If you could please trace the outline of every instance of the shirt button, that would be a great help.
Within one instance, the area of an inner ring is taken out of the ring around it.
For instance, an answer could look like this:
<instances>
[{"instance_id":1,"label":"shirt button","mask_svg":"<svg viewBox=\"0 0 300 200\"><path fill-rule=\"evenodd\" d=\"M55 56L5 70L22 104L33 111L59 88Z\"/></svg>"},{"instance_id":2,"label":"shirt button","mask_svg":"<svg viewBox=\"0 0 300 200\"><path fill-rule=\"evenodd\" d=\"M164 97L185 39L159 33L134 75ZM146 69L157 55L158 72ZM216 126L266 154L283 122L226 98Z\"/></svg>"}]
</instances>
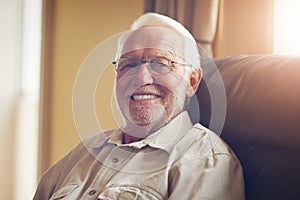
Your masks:
<instances>
[{"instance_id":1,"label":"shirt button","mask_svg":"<svg viewBox=\"0 0 300 200\"><path fill-rule=\"evenodd\" d=\"M90 196L92 196L97 192L94 190L90 190L89 193Z\"/></svg>"},{"instance_id":2,"label":"shirt button","mask_svg":"<svg viewBox=\"0 0 300 200\"><path fill-rule=\"evenodd\" d=\"M117 158L113 158L112 161L114 163L116 163L120 160Z\"/></svg>"}]
</instances>

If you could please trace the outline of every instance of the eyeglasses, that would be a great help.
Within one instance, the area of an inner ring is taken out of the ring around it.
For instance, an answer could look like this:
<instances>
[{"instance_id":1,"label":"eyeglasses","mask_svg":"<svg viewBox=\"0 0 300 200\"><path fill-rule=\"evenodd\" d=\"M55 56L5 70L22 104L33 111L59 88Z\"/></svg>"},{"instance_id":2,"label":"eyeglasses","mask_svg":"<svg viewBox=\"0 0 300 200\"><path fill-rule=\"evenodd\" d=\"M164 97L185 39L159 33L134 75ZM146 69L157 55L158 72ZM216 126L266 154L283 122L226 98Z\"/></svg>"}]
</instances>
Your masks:
<instances>
[{"instance_id":1,"label":"eyeglasses","mask_svg":"<svg viewBox=\"0 0 300 200\"><path fill-rule=\"evenodd\" d=\"M192 65L187 63L182 63L174 61L171 61L170 59L163 57L155 57L149 60L142 60L135 58L121 58L116 61L111 62L115 65L116 72L119 74L125 74L132 75L136 73L141 65L145 63L148 63L147 67L149 72L152 74L157 75L157 74L164 75L169 73L175 69L173 64L176 64L188 66L192 67Z\"/></svg>"}]
</instances>

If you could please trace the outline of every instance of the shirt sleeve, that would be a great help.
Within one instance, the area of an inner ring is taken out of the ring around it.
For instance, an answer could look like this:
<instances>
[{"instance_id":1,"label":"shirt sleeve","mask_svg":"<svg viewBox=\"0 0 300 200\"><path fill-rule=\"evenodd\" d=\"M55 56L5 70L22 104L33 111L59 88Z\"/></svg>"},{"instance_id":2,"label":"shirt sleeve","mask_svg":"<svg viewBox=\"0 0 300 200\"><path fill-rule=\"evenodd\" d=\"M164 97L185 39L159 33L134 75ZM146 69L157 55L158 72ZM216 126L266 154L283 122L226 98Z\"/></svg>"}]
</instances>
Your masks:
<instances>
[{"instance_id":1,"label":"shirt sleeve","mask_svg":"<svg viewBox=\"0 0 300 200\"><path fill-rule=\"evenodd\" d=\"M231 155L225 154L213 154L215 155L203 158L198 158L188 162L176 166L172 169L171 174L169 192L169 200L178 199L190 199L213 200L241 200L245 199L244 188L244 183L243 174L241 166L239 162L236 158Z\"/></svg>"}]
</instances>

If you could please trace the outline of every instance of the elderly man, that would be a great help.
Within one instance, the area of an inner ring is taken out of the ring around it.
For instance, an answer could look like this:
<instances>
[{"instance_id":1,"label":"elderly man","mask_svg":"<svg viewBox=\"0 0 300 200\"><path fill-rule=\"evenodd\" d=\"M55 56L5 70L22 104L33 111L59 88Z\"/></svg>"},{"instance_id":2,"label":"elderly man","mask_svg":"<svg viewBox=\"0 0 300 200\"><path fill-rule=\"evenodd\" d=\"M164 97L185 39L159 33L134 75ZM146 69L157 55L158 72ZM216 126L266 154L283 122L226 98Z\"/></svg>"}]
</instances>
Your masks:
<instances>
[{"instance_id":1,"label":"elderly man","mask_svg":"<svg viewBox=\"0 0 300 200\"><path fill-rule=\"evenodd\" d=\"M120 38L115 62L116 72L115 92L119 108L122 114L124 123L120 129L100 133L85 140L45 173L40 182L35 195L35 199L158 199L206 199L239 200L244 199L244 190L242 170L239 161L229 147L215 134L199 124L193 125L186 110L190 99L198 88L202 75L197 45L191 34L179 23L168 17L152 13L147 13L136 20L129 31L123 34Z\"/></svg>"}]
</instances>

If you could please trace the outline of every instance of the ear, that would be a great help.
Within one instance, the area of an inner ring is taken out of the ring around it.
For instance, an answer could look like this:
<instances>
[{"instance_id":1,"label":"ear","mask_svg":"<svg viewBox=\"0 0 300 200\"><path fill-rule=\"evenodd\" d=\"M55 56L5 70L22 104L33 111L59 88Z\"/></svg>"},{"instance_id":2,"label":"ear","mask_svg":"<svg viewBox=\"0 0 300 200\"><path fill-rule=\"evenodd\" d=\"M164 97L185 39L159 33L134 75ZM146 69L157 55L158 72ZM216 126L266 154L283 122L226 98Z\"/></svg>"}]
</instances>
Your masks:
<instances>
[{"instance_id":1,"label":"ear","mask_svg":"<svg viewBox=\"0 0 300 200\"><path fill-rule=\"evenodd\" d=\"M195 93L197 90L199 85L202 78L202 70L200 69L195 69L197 70L193 70L189 77L189 83L187 87L186 96L187 98L191 98Z\"/></svg>"}]
</instances>

